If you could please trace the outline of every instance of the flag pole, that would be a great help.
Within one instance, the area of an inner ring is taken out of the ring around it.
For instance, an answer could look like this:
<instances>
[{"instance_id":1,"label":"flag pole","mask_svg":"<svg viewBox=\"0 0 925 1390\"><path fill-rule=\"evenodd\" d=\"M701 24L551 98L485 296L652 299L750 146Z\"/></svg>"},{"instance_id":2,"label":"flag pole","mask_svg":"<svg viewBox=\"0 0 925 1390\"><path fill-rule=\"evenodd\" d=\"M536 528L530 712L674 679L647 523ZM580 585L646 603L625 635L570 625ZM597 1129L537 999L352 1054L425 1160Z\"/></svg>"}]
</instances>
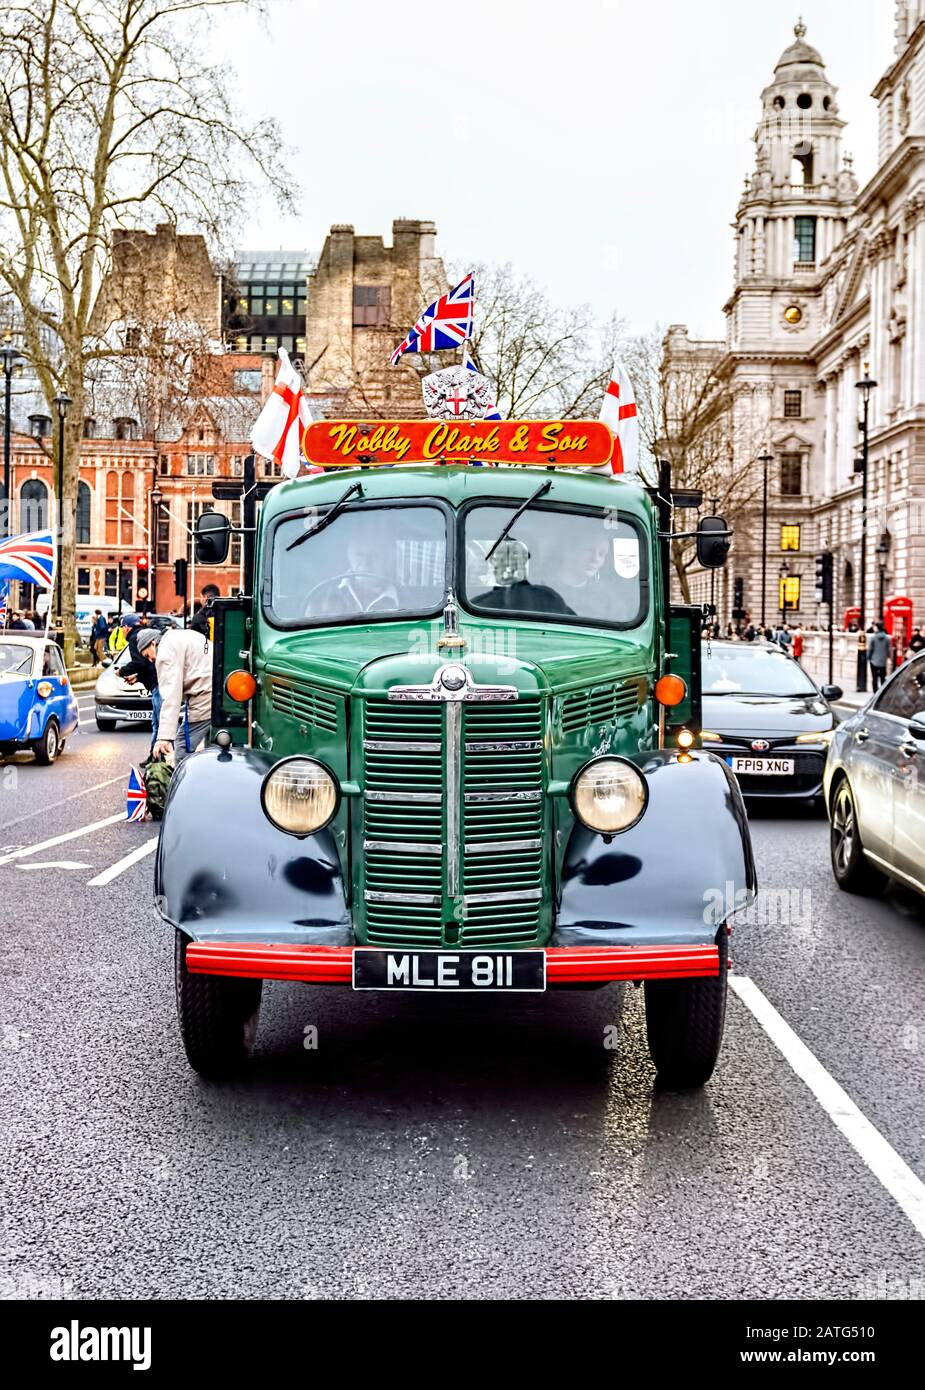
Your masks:
<instances>
[{"instance_id":1,"label":"flag pole","mask_svg":"<svg viewBox=\"0 0 925 1390\"><path fill-rule=\"evenodd\" d=\"M53 547L54 554L51 581L48 593L48 605L46 610L45 641L49 638L52 603L57 591L57 576L60 548L56 543ZM60 523L60 505L56 490L54 497L54 510L55 530L52 537L57 536Z\"/></svg>"}]
</instances>

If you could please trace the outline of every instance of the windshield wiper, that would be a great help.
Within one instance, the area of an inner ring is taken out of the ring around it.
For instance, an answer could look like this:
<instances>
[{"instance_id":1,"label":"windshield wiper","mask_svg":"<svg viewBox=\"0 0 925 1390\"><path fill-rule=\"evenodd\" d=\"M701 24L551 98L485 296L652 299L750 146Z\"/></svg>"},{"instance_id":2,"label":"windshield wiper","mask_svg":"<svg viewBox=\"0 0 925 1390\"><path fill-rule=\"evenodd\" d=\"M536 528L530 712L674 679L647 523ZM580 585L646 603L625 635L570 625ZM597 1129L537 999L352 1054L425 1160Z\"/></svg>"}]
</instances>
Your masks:
<instances>
[{"instance_id":1,"label":"windshield wiper","mask_svg":"<svg viewBox=\"0 0 925 1390\"><path fill-rule=\"evenodd\" d=\"M351 485L334 505L312 529L298 537L286 547L287 552L300 545L332 523L341 512L351 496L358 493L362 499L362 486L360 482L356 482Z\"/></svg>"},{"instance_id":2,"label":"windshield wiper","mask_svg":"<svg viewBox=\"0 0 925 1390\"><path fill-rule=\"evenodd\" d=\"M485 556L486 562L490 559L493 553L510 532L520 517L537 499L548 491L552 485L552 480L546 479L531 496L527 498L514 514L495 541Z\"/></svg>"}]
</instances>

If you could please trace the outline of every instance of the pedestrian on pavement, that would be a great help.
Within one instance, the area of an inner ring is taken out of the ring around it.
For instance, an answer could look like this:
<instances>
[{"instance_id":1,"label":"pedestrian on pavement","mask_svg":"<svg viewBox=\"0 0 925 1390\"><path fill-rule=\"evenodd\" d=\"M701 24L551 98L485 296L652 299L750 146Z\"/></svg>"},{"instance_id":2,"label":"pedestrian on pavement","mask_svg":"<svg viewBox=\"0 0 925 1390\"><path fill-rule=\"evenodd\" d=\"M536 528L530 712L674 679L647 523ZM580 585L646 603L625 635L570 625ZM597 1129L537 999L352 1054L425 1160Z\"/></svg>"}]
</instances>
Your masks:
<instances>
[{"instance_id":1,"label":"pedestrian on pavement","mask_svg":"<svg viewBox=\"0 0 925 1390\"><path fill-rule=\"evenodd\" d=\"M792 652L793 657L797 662L801 662L804 644L804 633L802 627L798 625L793 635Z\"/></svg>"},{"instance_id":2,"label":"pedestrian on pavement","mask_svg":"<svg viewBox=\"0 0 925 1390\"><path fill-rule=\"evenodd\" d=\"M907 651L913 654L925 649L925 636L923 636L920 626L916 626L908 643Z\"/></svg>"},{"instance_id":3,"label":"pedestrian on pavement","mask_svg":"<svg viewBox=\"0 0 925 1390\"><path fill-rule=\"evenodd\" d=\"M9 628L12 630L22 631L26 630L26 625L23 620L20 612L16 611L12 613Z\"/></svg>"},{"instance_id":4,"label":"pedestrian on pavement","mask_svg":"<svg viewBox=\"0 0 925 1390\"><path fill-rule=\"evenodd\" d=\"M127 636L123 628L120 616L116 615L112 618L112 623L108 643L108 648L110 655L115 656L127 645Z\"/></svg>"},{"instance_id":5,"label":"pedestrian on pavement","mask_svg":"<svg viewBox=\"0 0 925 1390\"><path fill-rule=\"evenodd\" d=\"M107 620L100 610L95 610L94 621L91 631L91 646L97 662L102 661L109 633L109 628Z\"/></svg>"},{"instance_id":6,"label":"pedestrian on pavement","mask_svg":"<svg viewBox=\"0 0 925 1390\"><path fill-rule=\"evenodd\" d=\"M891 647L890 638L882 621L878 621L867 640L867 655L871 673L873 691L877 690L885 679L887 665Z\"/></svg>"},{"instance_id":7,"label":"pedestrian on pavement","mask_svg":"<svg viewBox=\"0 0 925 1390\"><path fill-rule=\"evenodd\" d=\"M188 628L167 630L164 634L148 628L140 637L140 653L143 658L156 663L161 699L161 708L152 757L172 759L178 766L190 752L196 750L208 734L211 721L212 655L210 645L203 633Z\"/></svg>"}]
</instances>

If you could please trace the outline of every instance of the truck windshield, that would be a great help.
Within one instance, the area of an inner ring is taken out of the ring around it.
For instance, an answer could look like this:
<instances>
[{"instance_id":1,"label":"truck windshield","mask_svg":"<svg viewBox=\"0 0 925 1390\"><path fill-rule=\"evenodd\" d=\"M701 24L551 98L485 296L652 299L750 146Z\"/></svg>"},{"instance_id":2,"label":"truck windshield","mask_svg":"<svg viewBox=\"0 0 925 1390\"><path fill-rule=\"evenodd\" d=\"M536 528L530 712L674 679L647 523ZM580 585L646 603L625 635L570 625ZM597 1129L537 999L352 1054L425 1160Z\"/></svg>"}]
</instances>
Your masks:
<instances>
[{"instance_id":1,"label":"truck windshield","mask_svg":"<svg viewBox=\"0 0 925 1390\"><path fill-rule=\"evenodd\" d=\"M360 618L427 614L442 607L447 585L446 521L443 511L433 506L403 506L377 507L368 502L346 510L305 544L289 548L321 519L317 513L286 518L273 530L269 616L280 626L300 626L313 623L334 623Z\"/></svg>"},{"instance_id":2,"label":"truck windshield","mask_svg":"<svg viewBox=\"0 0 925 1390\"><path fill-rule=\"evenodd\" d=\"M633 522L600 512L590 513L537 503L523 514L488 559L487 556L513 509L493 504L472 506L464 515L465 571L461 597L470 610L624 627L636 626L644 616L647 603L647 571L643 534Z\"/></svg>"}]
</instances>

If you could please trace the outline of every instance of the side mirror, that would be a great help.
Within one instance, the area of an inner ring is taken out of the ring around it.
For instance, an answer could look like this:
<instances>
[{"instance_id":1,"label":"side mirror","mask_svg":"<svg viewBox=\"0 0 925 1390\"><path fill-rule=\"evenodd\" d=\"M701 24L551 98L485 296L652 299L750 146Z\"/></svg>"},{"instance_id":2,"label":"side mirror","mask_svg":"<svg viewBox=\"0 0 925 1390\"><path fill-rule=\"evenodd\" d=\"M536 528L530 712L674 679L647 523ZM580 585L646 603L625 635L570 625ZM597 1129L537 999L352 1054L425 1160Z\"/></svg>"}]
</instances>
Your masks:
<instances>
[{"instance_id":1,"label":"side mirror","mask_svg":"<svg viewBox=\"0 0 925 1390\"><path fill-rule=\"evenodd\" d=\"M197 563L208 565L222 564L226 560L230 546L231 524L227 517L215 511L202 512L197 520L194 535L195 550Z\"/></svg>"},{"instance_id":2,"label":"side mirror","mask_svg":"<svg viewBox=\"0 0 925 1390\"><path fill-rule=\"evenodd\" d=\"M831 702L840 700L844 693L842 688L836 685L827 684L822 686L821 693L826 700Z\"/></svg>"},{"instance_id":3,"label":"side mirror","mask_svg":"<svg viewBox=\"0 0 925 1390\"><path fill-rule=\"evenodd\" d=\"M704 568L722 567L726 562L730 547L730 536L725 519L719 516L708 516L701 518L697 528L696 546L698 563Z\"/></svg>"},{"instance_id":4,"label":"side mirror","mask_svg":"<svg viewBox=\"0 0 925 1390\"><path fill-rule=\"evenodd\" d=\"M925 718L917 716L911 720L908 726L908 731L914 739L925 741Z\"/></svg>"}]
</instances>

